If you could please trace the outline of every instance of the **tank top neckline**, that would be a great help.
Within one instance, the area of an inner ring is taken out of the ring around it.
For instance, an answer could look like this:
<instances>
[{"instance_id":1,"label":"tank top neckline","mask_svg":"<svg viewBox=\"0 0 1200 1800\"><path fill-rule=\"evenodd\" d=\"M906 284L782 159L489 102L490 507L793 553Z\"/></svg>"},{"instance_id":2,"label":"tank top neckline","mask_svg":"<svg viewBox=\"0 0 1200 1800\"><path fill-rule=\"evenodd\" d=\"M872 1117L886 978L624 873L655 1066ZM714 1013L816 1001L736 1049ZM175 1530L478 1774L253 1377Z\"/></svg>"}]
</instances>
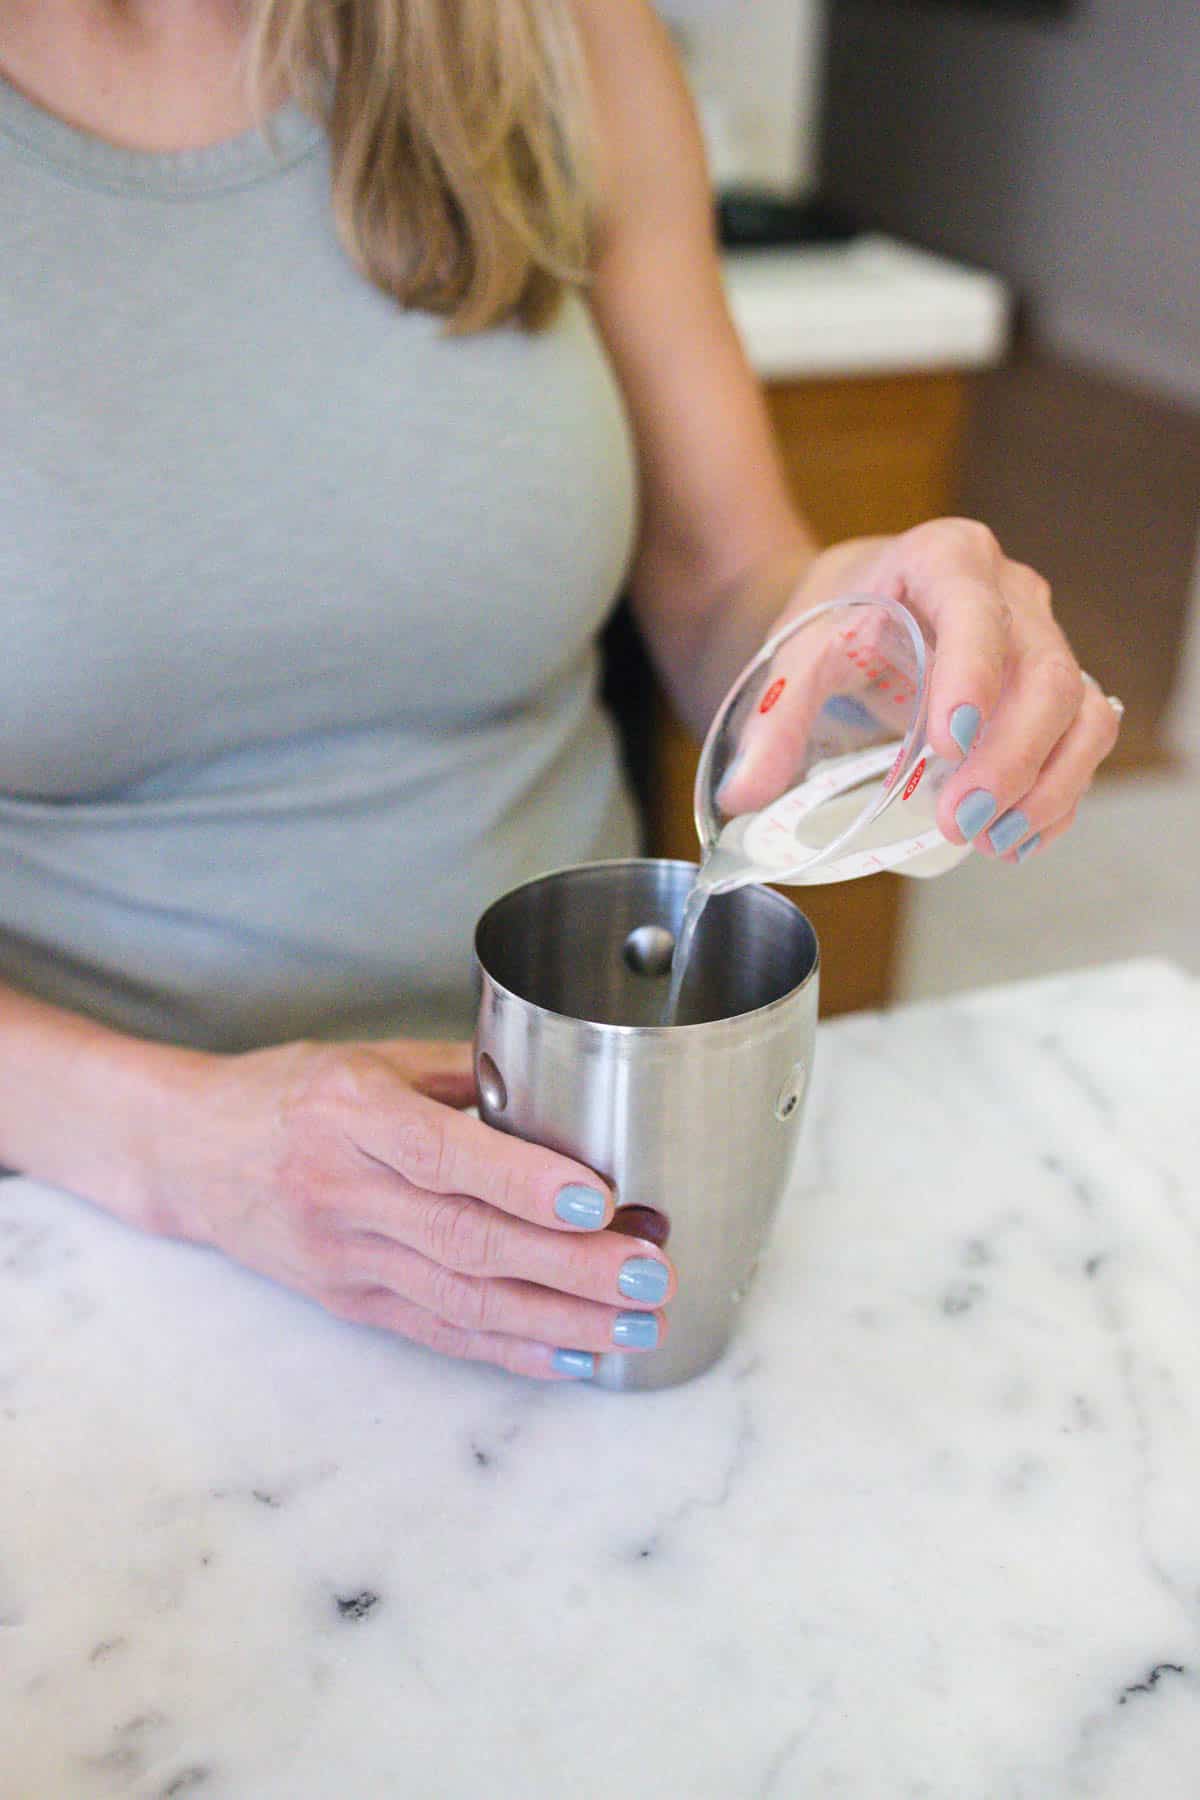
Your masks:
<instances>
[{"instance_id":1,"label":"tank top neckline","mask_svg":"<svg viewBox=\"0 0 1200 1800\"><path fill-rule=\"evenodd\" d=\"M325 138L321 126L295 101L287 102L259 124L233 137L207 146L170 151L149 151L121 146L72 124L27 96L0 72L0 140L7 139L20 155L51 167L79 185L112 192L132 193L164 200L201 198L244 187L274 177L312 153Z\"/></svg>"}]
</instances>

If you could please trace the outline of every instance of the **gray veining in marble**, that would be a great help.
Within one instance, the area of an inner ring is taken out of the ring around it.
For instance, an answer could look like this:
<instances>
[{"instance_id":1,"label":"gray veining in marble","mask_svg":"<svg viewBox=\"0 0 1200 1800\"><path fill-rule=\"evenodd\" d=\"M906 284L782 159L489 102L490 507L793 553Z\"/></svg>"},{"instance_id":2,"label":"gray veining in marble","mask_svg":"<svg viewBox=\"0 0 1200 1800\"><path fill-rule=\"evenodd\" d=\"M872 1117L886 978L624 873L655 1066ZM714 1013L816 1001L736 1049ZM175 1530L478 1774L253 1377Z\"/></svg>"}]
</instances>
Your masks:
<instances>
[{"instance_id":1,"label":"gray veining in marble","mask_svg":"<svg viewBox=\"0 0 1200 1800\"><path fill-rule=\"evenodd\" d=\"M142 1239L84 1206L19 1179L0 1184L0 1792L5 1800L328 1800L403 1796L920 1800L1196 1800L1200 1778L1200 987L1166 965L1136 962L823 1027L805 1153L733 1354L699 1383L645 1396L519 1383L341 1323L202 1251Z\"/></svg>"}]
</instances>

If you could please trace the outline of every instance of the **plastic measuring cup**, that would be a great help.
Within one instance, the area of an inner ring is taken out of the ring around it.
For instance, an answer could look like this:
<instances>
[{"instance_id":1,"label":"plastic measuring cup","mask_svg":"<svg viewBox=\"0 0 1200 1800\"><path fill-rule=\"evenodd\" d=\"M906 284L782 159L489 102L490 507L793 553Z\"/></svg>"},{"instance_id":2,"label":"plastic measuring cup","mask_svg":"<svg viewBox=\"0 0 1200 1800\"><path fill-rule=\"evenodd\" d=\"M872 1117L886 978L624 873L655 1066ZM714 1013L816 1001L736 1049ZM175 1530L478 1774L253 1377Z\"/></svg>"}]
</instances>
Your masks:
<instances>
[{"instance_id":1,"label":"plastic measuring cup","mask_svg":"<svg viewBox=\"0 0 1200 1800\"><path fill-rule=\"evenodd\" d=\"M950 844L935 824L937 800L945 780L957 765L941 759L926 741L929 678L934 644L912 613L897 600L851 594L801 615L769 640L741 674L721 705L703 746L695 786L695 819L704 856L703 883L710 893L752 882L803 885L841 881L889 869L916 876L941 874L962 860L970 846Z\"/></svg>"}]
</instances>

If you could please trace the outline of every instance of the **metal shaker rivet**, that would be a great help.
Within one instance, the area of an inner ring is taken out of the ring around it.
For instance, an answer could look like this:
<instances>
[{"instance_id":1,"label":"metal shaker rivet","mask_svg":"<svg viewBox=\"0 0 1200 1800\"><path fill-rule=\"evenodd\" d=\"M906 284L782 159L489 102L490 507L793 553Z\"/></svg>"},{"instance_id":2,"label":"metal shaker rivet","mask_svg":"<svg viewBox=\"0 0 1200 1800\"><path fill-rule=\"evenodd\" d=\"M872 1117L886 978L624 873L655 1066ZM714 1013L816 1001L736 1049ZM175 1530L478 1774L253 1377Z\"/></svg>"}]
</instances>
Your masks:
<instances>
[{"instance_id":1,"label":"metal shaker rivet","mask_svg":"<svg viewBox=\"0 0 1200 1800\"><path fill-rule=\"evenodd\" d=\"M478 1057L477 1080L481 1100L490 1113L500 1113L506 1109L508 1098L505 1083L496 1064L490 1055L485 1052Z\"/></svg>"},{"instance_id":2,"label":"metal shaker rivet","mask_svg":"<svg viewBox=\"0 0 1200 1800\"><path fill-rule=\"evenodd\" d=\"M794 1064L783 1084L776 1099L774 1110L776 1119L785 1121L792 1117L799 1107L803 1098L807 1079L807 1065L801 1060Z\"/></svg>"},{"instance_id":3,"label":"metal shaker rivet","mask_svg":"<svg viewBox=\"0 0 1200 1800\"><path fill-rule=\"evenodd\" d=\"M625 964L633 972L640 975L655 977L666 975L670 972L675 947L675 938L669 930L661 926L648 924L636 928L629 933L624 943L622 953Z\"/></svg>"}]
</instances>

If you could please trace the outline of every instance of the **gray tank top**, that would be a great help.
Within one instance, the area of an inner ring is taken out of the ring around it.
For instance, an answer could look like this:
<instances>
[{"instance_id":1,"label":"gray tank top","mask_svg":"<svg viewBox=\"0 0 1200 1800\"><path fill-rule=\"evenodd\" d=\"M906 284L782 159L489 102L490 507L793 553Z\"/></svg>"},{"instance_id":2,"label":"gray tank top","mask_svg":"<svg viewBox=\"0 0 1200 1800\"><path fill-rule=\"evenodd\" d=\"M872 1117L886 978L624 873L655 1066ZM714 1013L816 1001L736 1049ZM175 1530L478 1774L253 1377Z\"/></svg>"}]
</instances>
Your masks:
<instances>
[{"instance_id":1,"label":"gray tank top","mask_svg":"<svg viewBox=\"0 0 1200 1800\"><path fill-rule=\"evenodd\" d=\"M633 850L637 836L608 721L597 703L596 636L624 576L635 524L635 467L621 399L583 303L573 296L544 335L508 328L454 340L435 317L401 310L355 272L334 237L325 139L296 107L275 115L271 145L256 131L217 147L165 155L122 150L66 125L0 81L0 980L147 1036L228 1050L303 1035L463 1032L471 1027L473 921L496 894L544 869Z\"/></svg>"}]
</instances>

